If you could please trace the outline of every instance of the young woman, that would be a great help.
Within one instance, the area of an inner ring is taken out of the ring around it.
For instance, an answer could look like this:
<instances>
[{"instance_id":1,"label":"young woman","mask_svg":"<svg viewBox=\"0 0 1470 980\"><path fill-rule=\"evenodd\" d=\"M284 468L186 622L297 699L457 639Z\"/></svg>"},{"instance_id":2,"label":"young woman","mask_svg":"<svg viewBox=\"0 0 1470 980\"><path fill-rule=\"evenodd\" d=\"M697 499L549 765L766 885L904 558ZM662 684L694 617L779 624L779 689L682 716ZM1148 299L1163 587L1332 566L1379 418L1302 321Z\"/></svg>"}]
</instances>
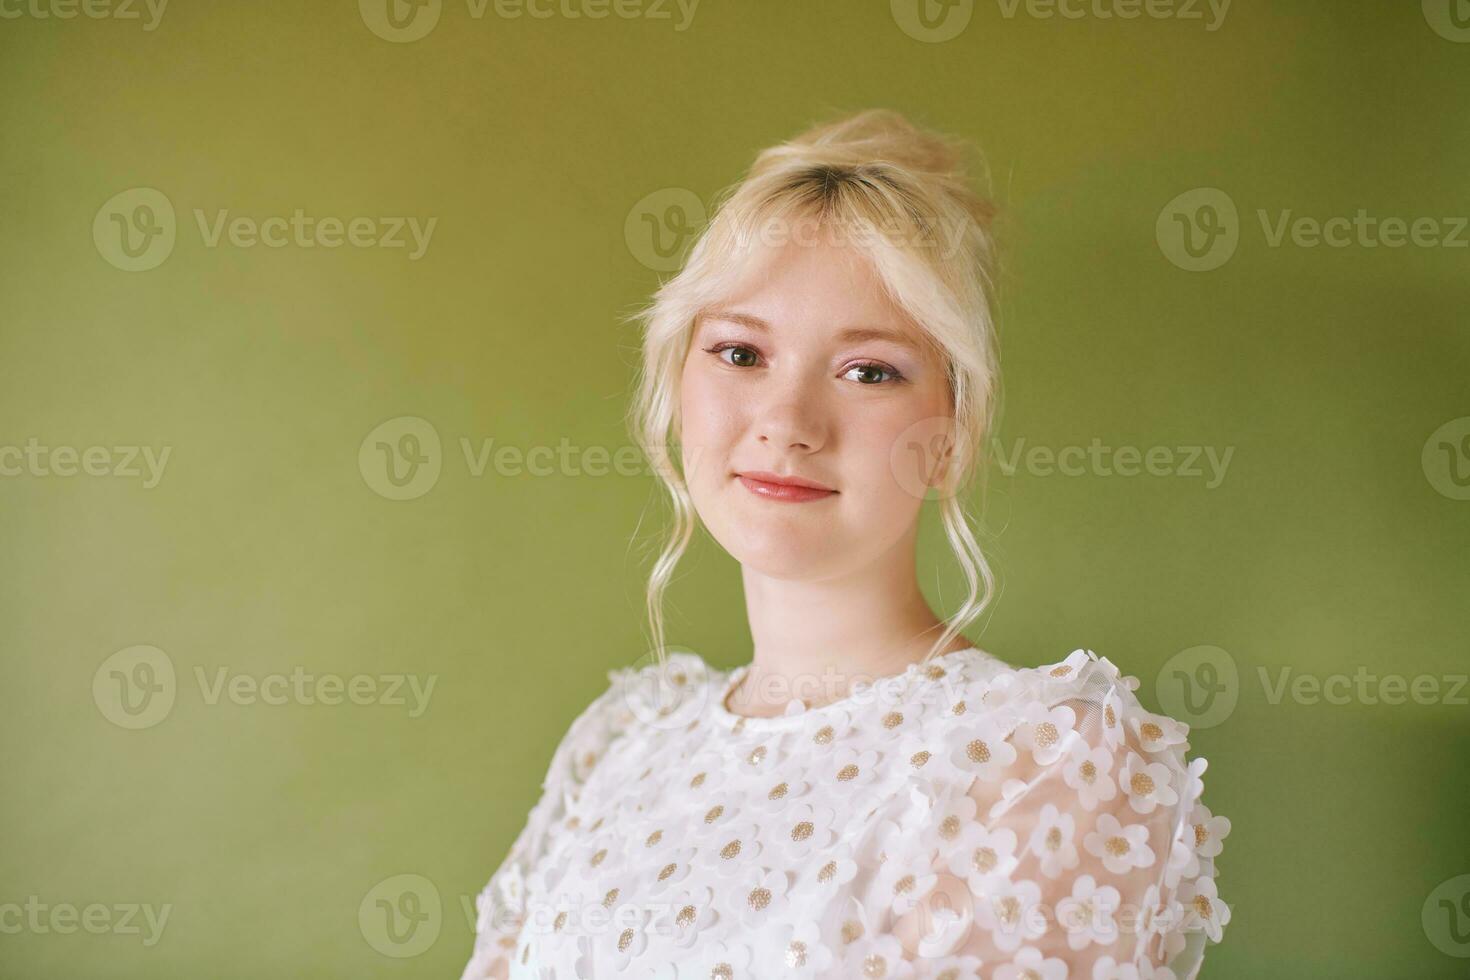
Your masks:
<instances>
[{"instance_id":1,"label":"young woman","mask_svg":"<svg viewBox=\"0 0 1470 980\"><path fill-rule=\"evenodd\" d=\"M674 530L651 578L648 607L658 667L610 670L610 686L575 721L553 757L540 803L478 900L477 942L464 978L984 978L992 980L1187 980L1199 972L1206 939L1218 942L1230 911L1216 893L1214 863L1230 824L1201 803L1203 759L1187 760L1187 726L1141 707L1133 679L1087 649L1030 669L1008 665L959 635L991 599L992 577L961 505L977 471L996 402L991 205L968 186L959 145L887 111L869 111L820 127L766 151L721 204L678 275L663 285L647 310L635 432L673 498ZM754 649L751 662L728 672L664 646L661 595L695 527L695 518L740 564ZM934 495L970 592L949 622L935 617L916 584L915 551L921 505Z\"/></svg>"}]
</instances>

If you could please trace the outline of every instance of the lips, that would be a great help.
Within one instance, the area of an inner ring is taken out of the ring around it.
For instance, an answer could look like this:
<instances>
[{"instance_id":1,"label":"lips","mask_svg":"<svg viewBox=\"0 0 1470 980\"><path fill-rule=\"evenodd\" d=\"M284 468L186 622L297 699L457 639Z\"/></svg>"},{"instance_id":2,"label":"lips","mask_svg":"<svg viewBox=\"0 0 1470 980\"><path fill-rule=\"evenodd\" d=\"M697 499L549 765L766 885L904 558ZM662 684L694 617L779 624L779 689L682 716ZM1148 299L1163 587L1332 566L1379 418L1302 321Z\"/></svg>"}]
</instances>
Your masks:
<instances>
[{"instance_id":1,"label":"lips","mask_svg":"<svg viewBox=\"0 0 1470 980\"><path fill-rule=\"evenodd\" d=\"M793 502L805 502L824 499L836 495L838 491L817 482L794 476L784 476L764 471L748 471L735 474L738 480L754 494L774 500Z\"/></svg>"}]
</instances>

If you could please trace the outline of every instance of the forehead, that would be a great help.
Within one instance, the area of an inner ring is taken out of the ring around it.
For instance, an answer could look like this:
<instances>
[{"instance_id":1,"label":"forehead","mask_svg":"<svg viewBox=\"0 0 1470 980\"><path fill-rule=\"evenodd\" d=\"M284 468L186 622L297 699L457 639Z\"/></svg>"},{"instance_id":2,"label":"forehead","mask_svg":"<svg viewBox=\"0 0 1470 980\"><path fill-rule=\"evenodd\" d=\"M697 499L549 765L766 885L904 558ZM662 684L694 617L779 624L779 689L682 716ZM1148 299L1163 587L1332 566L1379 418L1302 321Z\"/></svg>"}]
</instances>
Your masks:
<instances>
[{"instance_id":1,"label":"forehead","mask_svg":"<svg viewBox=\"0 0 1470 980\"><path fill-rule=\"evenodd\" d=\"M865 325L860 321L847 325L833 324L830 330L821 331L822 335L830 334L831 339L840 343L860 343L870 341L883 341L908 350L916 355L927 356L926 346L917 332L902 325ZM700 322L710 323L735 324L758 334L782 333L782 328L760 316L736 307L718 307L703 311ZM802 331L801 327L787 324L785 329L794 332ZM804 335L811 336L811 333L803 331Z\"/></svg>"},{"instance_id":2,"label":"forehead","mask_svg":"<svg viewBox=\"0 0 1470 980\"><path fill-rule=\"evenodd\" d=\"M791 241L778 245L761 245L751 250L733 287L724 296L702 309L700 319L734 323L756 330L795 330L807 335L828 334L851 340L891 339L919 350L925 346L925 337L906 312L889 297L871 259L859 248L825 240L811 243Z\"/></svg>"}]
</instances>

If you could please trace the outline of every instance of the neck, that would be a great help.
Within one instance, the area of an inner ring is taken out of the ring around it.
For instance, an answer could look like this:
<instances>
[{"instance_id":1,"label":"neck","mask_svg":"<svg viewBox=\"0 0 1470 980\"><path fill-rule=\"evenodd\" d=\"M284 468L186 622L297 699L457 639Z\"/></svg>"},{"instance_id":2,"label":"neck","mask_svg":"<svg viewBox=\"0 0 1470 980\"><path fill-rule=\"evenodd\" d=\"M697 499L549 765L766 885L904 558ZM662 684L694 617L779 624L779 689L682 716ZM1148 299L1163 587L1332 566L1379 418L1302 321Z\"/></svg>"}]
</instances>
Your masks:
<instances>
[{"instance_id":1,"label":"neck","mask_svg":"<svg viewBox=\"0 0 1470 980\"><path fill-rule=\"evenodd\" d=\"M811 581L776 580L744 566L741 570L754 649L749 670L725 704L734 713L762 718L782 714L789 701L797 698L811 708L846 697L856 683L896 674L925 657L946 626L933 612L919 589L913 559L913 541L900 541L894 550L902 558L887 558L842 577ZM962 649L972 644L959 635L937 653Z\"/></svg>"}]
</instances>

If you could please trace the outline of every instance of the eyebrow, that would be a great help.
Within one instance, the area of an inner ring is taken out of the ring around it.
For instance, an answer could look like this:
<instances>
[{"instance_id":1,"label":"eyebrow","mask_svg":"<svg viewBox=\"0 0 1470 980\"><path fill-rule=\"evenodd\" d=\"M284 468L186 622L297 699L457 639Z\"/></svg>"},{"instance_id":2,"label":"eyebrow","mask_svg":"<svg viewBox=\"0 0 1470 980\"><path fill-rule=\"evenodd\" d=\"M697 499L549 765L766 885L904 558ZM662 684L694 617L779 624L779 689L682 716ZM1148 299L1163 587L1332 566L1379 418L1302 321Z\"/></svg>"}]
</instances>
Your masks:
<instances>
[{"instance_id":1,"label":"eyebrow","mask_svg":"<svg viewBox=\"0 0 1470 980\"><path fill-rule=\"evenodd\" d=\"M837 339L844 342L859 342L872 340L885 341L898 345L916 353L920 351L919 345L906 335L894 331L870 327L855 327L844 328L837 333ZM761 332L770 332L770 324L758 316L733 310L710 310L701 314L699 320L716 319L743 325Z\"/></svg>"}]
</instances>

